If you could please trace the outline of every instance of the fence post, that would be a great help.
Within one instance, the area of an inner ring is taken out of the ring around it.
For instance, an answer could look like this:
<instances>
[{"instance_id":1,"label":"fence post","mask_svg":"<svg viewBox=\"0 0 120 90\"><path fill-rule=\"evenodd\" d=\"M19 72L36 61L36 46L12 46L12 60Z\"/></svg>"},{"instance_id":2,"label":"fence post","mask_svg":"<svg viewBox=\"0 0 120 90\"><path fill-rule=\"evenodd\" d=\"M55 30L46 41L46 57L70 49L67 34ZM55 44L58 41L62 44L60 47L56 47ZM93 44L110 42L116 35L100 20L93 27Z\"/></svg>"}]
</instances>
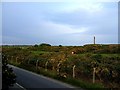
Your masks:
<instances>
[{"instance_id":1,"label":"fence post","mask_svg":"<svg viewBox=\"0 0 120 90\"><path fill-rule=\"evenodd\" d=\"M36 70L38 67L38 59L36 62Z\"/></svg>"},{"instance_id":2,"label":"fence post","mask_svg":"<svg viewBox=\"0 0 120 90\"><path fill-rule=\"evenodd\" d=\"M7 55L8 61L9 59L9 55Z\"/></svg>"},{"instance_id":3,"label":"fence post","mask_svg":"<svg viewBox=\"0 0 120 90\"><path fill-rule=\"evenodd\" d=\"M95 69L97 68L93 68L93 83L95 83Z\"/></svg>"},{"instance_id":4,"label":"fence post","mask_svg":"<svg viewBox=\"0 0 120 90\"><path fill-rule=\"evenodd\" d=\"M11 64L13 61L13 56L11 56Z\"/></svg>"},{"instance_id":5,"label":"fence post","mask_svg":"<svg viewBox=\"0 0 120 90\"><path fill-rule=\"evenodd\" d=\"M13 56L11 56L11 60L13 60Z\"/></svg>"},{"instance_id":6,"label":"fence post","mask_svg":"<svg viewBox=\"0 0 120 90\"><path fill-rule=\"evenodd\" d=\"M23 63L24 59L24 58L23 56L21 63Z\"/></svg>"},{"instance_id":7,"label":"fence post","mask_svg":"<svg viewBox=\"0 0 120 90\"><path fill-rule=\"evenodd\" d=\"M30 63L30 59L28 59L28 65Z\"/></svg>"},{"instance_id":8,"label":"fence post","mask_svg":"<svg viewBox=\"0 0 120 90\"><path fill-rule=\"evenodd\" d=\"M59 68L60 63L58 63L57 68L57 72L59 75L59 70L60 66Z\"/></svg>"},{"instance_id":9,"label":"fence post","mask_svg":"<svg viewBox=\"0 0 120 90\"><path fill-rule=\"evenodd\" d=\"M16 64L17 62L17 56L16 58Z\"/></svg>"},{"instance_id":10,"label":"fence post","mask_svg":"<svg viewBox=\"0 0 120 90\"><path fill-rule=\"evenodd\" d=\"M73 68L73 78L75 78L75 69L76 65L74 65Z\"/></svg>"},{"instance_id":11,"label":"fence post","mask_svg":"<svg viewBox=\"0 0 120 90\"><path fill-rule=\"evenodd\" d=\"M7 58L7 63L8 61L8 56Z\"/></svg>"},{"instance_id":12,"label":"fence post","mask_svg":"<svg viewBox=\"0 0 120 90\"><path fill-rule=\"evenodd\" d=\"M24 58L25 59L23 56L22 62L24 62Z\"/></svg>"},{"instance_id":13,"label":"fence post","mask_svg":"<svg viewBox=\"0 0 120 90\"><path fill-rule=\"evenodd\" d=\"M47 71L48 60L45 64L45 71Z\"/></svg>"}]
</instances>

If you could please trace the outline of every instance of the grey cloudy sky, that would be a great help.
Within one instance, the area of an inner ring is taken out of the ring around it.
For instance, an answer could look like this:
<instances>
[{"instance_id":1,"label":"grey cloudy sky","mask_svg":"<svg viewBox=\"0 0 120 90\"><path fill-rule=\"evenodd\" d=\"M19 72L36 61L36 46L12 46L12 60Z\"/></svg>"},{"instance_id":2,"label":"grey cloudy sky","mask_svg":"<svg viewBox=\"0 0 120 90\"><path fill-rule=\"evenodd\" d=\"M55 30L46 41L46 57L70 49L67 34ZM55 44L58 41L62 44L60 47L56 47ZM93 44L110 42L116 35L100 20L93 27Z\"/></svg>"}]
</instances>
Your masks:
<instances>
[{"instance_id":1,"label":"grey cloudy sky","mask_svg":"<svg viewBox=\"0 0 120 90\"><path fill-rule=\"evenodd\" d=\"M48 43L52 45L81 45L93 43L93 36L96 36L96 43L103 44L110 44L110 43L114 44L118 43L118 3L116 2L66 2L6 2L2 3L2 36L3 40L2 43L5 44L33 44Z\"/></svg>"}]
</instances>

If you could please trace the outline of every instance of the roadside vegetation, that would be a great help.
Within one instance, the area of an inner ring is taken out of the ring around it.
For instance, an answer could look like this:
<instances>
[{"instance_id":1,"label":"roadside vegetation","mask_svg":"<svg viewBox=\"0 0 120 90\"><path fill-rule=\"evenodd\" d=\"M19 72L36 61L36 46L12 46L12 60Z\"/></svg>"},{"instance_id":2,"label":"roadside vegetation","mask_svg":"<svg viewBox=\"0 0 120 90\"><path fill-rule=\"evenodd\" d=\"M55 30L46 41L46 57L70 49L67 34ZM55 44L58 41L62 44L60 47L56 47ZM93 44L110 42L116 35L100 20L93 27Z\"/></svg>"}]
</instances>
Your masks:
<instances>
[{"instance_id":1,"label":"roadside vegetation","mask_svg":"<svg viewBox=\"0 0 120 90\"><path fill-rule=\"evenodd\" d=\"M3 54L2 57L2 90L10 90L8 89L16 83L16 76L11 67L10 69L8 66L7 57L6 58Z\"/></svg>"},{"instance_id":2,"label":"roadside vegetation","mask_svg":"<svg viewBox=\"0 0 120 90\"><path fill-rule=\"evenodd\" d=\"M119 53L120 49L119 48L118 49L119 45L102 45L98 44L92 45L94 44L89 45L79 46L61 46L63 45L56 46L52 46L49 44L44 44L46 43L38 45L30 46L3 46L2 52L8 60L9 64L10 64L29 70L35 72L39 74L43 74L43 75L69 83L78 87L90 89L93 88L120 88L120 57Z\"/></svg>"}]
</instances>

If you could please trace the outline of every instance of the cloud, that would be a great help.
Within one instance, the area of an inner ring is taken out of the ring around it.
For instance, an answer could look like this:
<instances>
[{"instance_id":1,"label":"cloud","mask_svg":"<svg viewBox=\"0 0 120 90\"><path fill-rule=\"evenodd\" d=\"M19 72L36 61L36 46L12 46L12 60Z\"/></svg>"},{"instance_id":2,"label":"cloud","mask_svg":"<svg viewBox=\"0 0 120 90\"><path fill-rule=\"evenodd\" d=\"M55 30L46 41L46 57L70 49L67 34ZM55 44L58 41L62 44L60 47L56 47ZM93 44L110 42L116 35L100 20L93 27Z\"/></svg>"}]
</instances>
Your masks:
<instances>
[{"instance_id":1,"label":"cloud","mask_svg":"<svg viewBox=\"0 0 120 90\"><path fill-rule=\"evenodd\" d=\"M40 29L42 26L43 29L48 31L49 32L56 33L57 34L61 34L74 33L81 33L87 31L88 28L86 27L76 28L76 27L72 25L62 24L57 23L48 21L47 22L45 21L40 24Z\"/></svg>"},{"instance_id":2,"label":"cloud","mask_svg":"<svg viewBox=\"0 0 120 90\"><path fill-rule=\"evenodd\" d=\"M66 3L61 6L63 7L61 7L56 11L58 12L62 13L60 12L65 13L72 13L83 10L84 11L88 12L89 13L95 13L100 11L104 8L103 7L101 3L91 2L93 3L88 2L90 3L87 2L83 3L84 2L80 3L82 2L77 3L73 2L74 3Z\"/></svg>"},{"instance_id":3,"label":"cloud","mask_svg":"<svg viewBox=\"0 0 120 90\"><path fill-rule=\"evenodd\" d=\"M83 8L84 7L86 8L77 9L80 7L82 7L82 3L80 6L78 3L78 8L76 4L75 8L77 8L73 10L73 9L68 10L68 11L62 8L65 12L63 13L59 13L52 15L54 14L50 14L49 18L47 18L51 21L53 21L61 24L65 23L64 24L72 25L79 28L83 27L87 27L88 28L87 32L84 33L89 34L114 34L112 33L117 34L117 24L118 26L117 22L118 16L117 11L118 13L117 7L117 3L99 3L95 4L89 4L87 7L87 4L83 4ZM65 6L68 8L74 8L74 7L70 7L70 6L69 4L69 7ZM73 6L75 5L73 4L72 4ZM98 8L98 9L96 8L97 6ZM91 11L93 10L94 12ZM53 17L50 16L55 16ZM104 33L103 31L104 29ZM93 9L94 8L96 9ZM70 11L72 12L69 12Z\"/></svg>"},{"instance_id":4,"label":"cloud","mask_svg":"<svg viewBox=\"0 0 120 90\"><path fill-rule=\"evenodd\" d=\"M32 43L30 44L40 43L44 42L56 45L62 44L65 45L82 45L88 43L92 43L92 39L94 35L98 38L98 42L102 44L103 37L105 38L103 42L109 43L116 43L117 41L116 37L117 35L117 3L100 3L96 2L88 3L77 3L73 2L75 3L4 3L3 8L3 42L6 43L21 44Z\"/></svg>"}]
</instances>

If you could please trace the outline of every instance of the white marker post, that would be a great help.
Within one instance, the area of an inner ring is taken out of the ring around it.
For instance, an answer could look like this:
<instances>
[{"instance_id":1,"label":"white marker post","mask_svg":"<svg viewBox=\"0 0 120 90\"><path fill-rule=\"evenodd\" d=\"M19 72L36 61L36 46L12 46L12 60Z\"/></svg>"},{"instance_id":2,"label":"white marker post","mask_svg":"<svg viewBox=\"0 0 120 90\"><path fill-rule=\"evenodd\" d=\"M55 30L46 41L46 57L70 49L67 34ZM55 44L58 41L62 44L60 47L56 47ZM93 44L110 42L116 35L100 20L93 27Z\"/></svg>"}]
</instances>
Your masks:
<instances>
[{"instance_id":1,"label":"white marker post","mask_svg":"<svg viewBox=\"0 0 120 90\"><path fill-rule=\"evenodd\" d=\"M75 68L76 66L74 64L73 69L73 78L75 78Z\"/></svg>"}]
</instances>

